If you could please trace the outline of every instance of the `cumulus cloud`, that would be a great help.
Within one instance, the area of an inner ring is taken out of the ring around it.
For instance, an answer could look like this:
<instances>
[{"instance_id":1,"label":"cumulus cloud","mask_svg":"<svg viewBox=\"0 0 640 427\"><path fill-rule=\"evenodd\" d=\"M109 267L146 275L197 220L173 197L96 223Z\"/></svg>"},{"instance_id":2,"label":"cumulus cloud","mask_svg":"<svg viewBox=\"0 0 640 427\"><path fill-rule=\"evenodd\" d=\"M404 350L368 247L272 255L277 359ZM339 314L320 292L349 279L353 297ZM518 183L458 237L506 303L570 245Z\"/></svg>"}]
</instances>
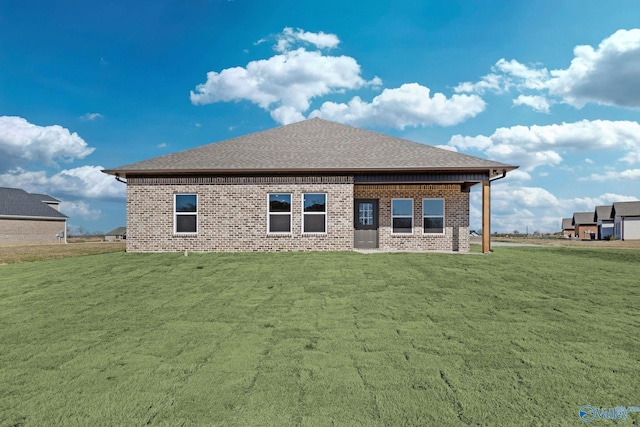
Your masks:
<instances>
[{"instance_id":1,"label":"cumulus cloud","mask_svg":"<svg viewBox=\"0 0 640 427\"><path fill-rule=\"evenodd\" d=\"M546 97L542 96L520 95L512 101L515 106L521 105L525 105L530 107L536 111L546 113L548 114L550 111L550 103Z\"/></svg>"},{"instance_id":2,"label":"cumulus cloud","mask_svg":"<svg viewBox=\"0 0 640 427\"><path fill-rule=\"evenodd\" d=\"M545 233L551 233L560 231L562 218L571 217L574 212L584 212L593 211L596 206L609 205L621 201L635 201L637 197L611 193L605 193L598 196L591 197L559 198L544 188L531 186L520 186L516 183L505 180L491 186L491 231L506 232L517 230L524 233L527 228L529 232L538 231ZM475 186L471 193L470 202L470 229L480 229L482 222L482 193Z\"/></svg>"},{"instance_id":3,"label":"cumulus cloud","mask_svg":"<svg viewBox=\"0 0 640 427\"><path fill-rule=\"evenodd\" d=\"M630 30L620 30L602 41L597 49L587 45L577 46L574 50L574 57L569 68L564 70L555 70L551 72L553 78L547 83L551 94L561 97L566 102L579 108L590 102L607 105L636 108L640 108L640 80L638 74L640 67L640 28Z\"/></svg>"},{"instance_id":4,"label":"cumulus cloud","mask_svg":"<svg viewBox=\"0 0 640 427\"><path fill-rule=\"evenodd\" d=\"M367 82L362 78L360 66L355 59L344 55L338 56L325 55L322 50L309 51L304 47L293 48L296 43L301 41L314 46L318 49L336 47L339 41L336 35L321 33L311 33L300 30L295 31L289 28L282 33L275 48L280 53L264 60L251 61L244 67L236 67L225 69L219 72L213 71L208 72L206 82L198 85L190 94L191 102L196 105L243 100L249 101L266 110L273 111L272 116L281 123L288 123L301 119L302 113L308 109L312 99L332 93L361 88L370 85L376 86L380 84L378 77Z\"/></svg>"},{"instance_id":5,"label":"cumulus cloud","mask_svg":"<svg viewBox=\"0 0 640 427\"><path fill-rule=\"evenodd\" d=\"M86 157L94 151L81 137L58 125L48 126L40 126L30 123L22 117L0 116L0 173L27 163L38 162L50 166L57 165L56 161L68 162Z\"/></svg>"},{"instance_id":6,"label":"cumulus cloud","mask_svg":"<svg viewBox=\"0 0 640 427\"><path fill-rule=\"evenodd\" d=\"M486 103L477 95L464 95L455 94L450 99L441 93L430 94L430 89L415 83L410 83L394 89L385 89L369 103L356 96L347 103L341 103L325 102L319 109L312 112L309 117L319 117L327 119L361 126L375 124L403 129L408 126L425 126L435 124L443 126L449 126L457 124L483 111Z\"/></svg>"},{"instance_id":7,"label":"cumulus cloud","mask_svg":"<svg viewBox=\"0 0 640 427\"><path fill-rule=\"evenodd\" d=\"M640 181L640 169L628 169L623 171L609 171L603 174L592 174L587 178L582 178L579 180L585 181L589 180L606 182L611 181Z\"/></svg>"},{"instance_id":8,"label":"cumulus cloud","mask_svg":"<svg viewBox=\"0 0 640 427\"><path fill-rule=\"evenodd\" d=\"M580 109L588 103L592 103L629 108L640 108L640 80L637 73L640 68L640 28L629 30L619 30L602 41L597 48L586 45L576 46L573 51L574 57L567 69L548 70L535 64L526 65L514 60L500 59L492 68L491 73L481 77L478 82L462 82L453 89L458 93L474 93L481 94L488 92L499 94L515 90L523 94L514 100L514 105L528 105L537 111L547 113L552 102L545 106L543 101L549 96Z\"/></svg>"},{"instance_id":9,"label":"cumulus cloud","mask_svg":"<svg viewBox=\"0 0 640 427\"><path fill-rule=\"evenodd\" d=\"M67 201L63 201L60 205L60 211L71 218L77 219L78 217L89 220L94 220L98 219L102 217L102 211L99 209L92 209L90 205L83 201L77 201L73 202Z\"/></svg>"},{"instance_id":10,"label":"cumulus cloud","mask_svg":"<svg viewBox=\"0 0 640 427\"><path fill-rule=\"evenodd\" d=\"M516 126L508 128L499 128L490 136L479 135L474 137L455 135L450 139L449 144L461 150L475 149L484 153L491 159L511 164L520 165L525 172L530 171L541 165L556 165L562 162L563 158L561 153L600 149L615 150L621 150L626 153L620 160L633 164L640 156L640 123L629 121L583 120L575 123L567 123L542 126Z\"/></svg>"},{"instance_id":11,"label":"cumulus cloud","mask_svg":"<svg viewBox=\"0 0 640 427\"><path fill-rule=\"evenodd\" d=\"M54 195L64 200L94 199L109 200L125 200L125 185L117 181L111 176L100 172L104 168L100 166L82 166L77 168L65 169L49 177L45 171L29 171L19 168L14 169L0 175L0 185L10 187L21 188L29 192L41 193Z\"/></svg>"},{"instance_id":12,"label":"cumulus cloud","mask_svg":"<svg viewBox=\"0 0 640 427\"><path fill-rule=\"evenodd\" d=\"M218 102L249 101L268 111L276 122L286 124L304 120L313 100L333 94L342 94L367 87L379 90L383 82L377 77L367 80L363 79L360 65L353 57L327 55L324 50L338 47L340 41L335 34L313 33L298 29L285 28L278 36L274 50L279 53L267 59L251 61L244 67L234 67L207 73L207 80L190 93L191 103L200 105ZM432 125L451 126L475 116L484 110L485 102L476 94L455 94L449 98L440 92L432 95L429 88L410 82L397 88L387 88L369 102L356 95L344 103L326 101L317 109L311 112L307 117L321 117L340 122L358 125L380 124L401 129L410 126L425 126Z\"/></svg>"}]
</instances>

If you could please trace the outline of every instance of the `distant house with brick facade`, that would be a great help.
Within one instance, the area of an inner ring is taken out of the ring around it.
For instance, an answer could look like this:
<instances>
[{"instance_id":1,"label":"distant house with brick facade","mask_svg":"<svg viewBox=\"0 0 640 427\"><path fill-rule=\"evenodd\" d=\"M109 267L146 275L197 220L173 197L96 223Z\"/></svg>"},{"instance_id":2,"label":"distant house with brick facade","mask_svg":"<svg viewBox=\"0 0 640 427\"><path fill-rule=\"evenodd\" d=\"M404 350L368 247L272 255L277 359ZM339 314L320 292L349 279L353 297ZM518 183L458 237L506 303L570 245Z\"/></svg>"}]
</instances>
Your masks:
<instances>
[{"instance_id":1,"label":"distant house with brick facade","mask_svg":"<svg viewBox=\"0 0 640 427\"><path fill-rule=\"evenodd\" d=\"M562 221L563 236L566 238L571 238L575 237L575 228L572 222L574 220L571 218L563 218Z\"/></svg>"},{"instance_id":2,"label":"distant house with brick facade","mask_svg":"<svg viewBox=\"0 0 640 427\"><path fill-rule=\"evenodd\" d=\"M469 191L472 186L482 183L483 195L483 251L489 252L490 183L518 167L475 157L337 123L315 118L104 171L127 183L127 251L299 251L368 249L408 251L469 251Z\"/></svg>"},{"instance_id":3,"label":"distant house with brick facade","mask_svg":"<svg viewBox=\"0 0 640 427\"><path fill-rule=\"evenodd\" d=\"M598 238L597 233L597 224L594 218L594 212L592 211L590 212L574 212L572 219L572 224L575 229L575 237L582 239L594 239Z\"/></svg>"},{"instance_id":4,"label":"distant house with brick facade","mask_svg":"<svg viewBox=\"0 0 640 427\"><path fill-rule=\"evenodd\" d=\"M22 244L51 243L66 242L66 222L68 217L57 210L61 201L45 194L31 194L21 189L0 187L0 244Z\"/></svg>"}]
</instances>

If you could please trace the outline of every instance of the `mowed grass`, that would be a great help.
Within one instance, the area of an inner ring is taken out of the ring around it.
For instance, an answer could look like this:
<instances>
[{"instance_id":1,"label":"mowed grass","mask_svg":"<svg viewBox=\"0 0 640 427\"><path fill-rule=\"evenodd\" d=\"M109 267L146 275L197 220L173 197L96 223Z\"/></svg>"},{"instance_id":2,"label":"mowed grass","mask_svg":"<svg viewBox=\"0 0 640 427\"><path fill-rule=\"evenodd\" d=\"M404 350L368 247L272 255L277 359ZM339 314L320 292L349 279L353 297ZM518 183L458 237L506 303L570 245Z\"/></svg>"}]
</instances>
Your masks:
<instances>
[{"instance_id":1,"label":"mowed grass","mask_svg":"<svg viewBox=\"0 0 640 427\"><path fill-rule=\"evenodd\" d=\"M583 425L577 413L583 404L599 407L640 406L640 295L638 273L640 252L570 248L495 248L491 255L316 253L268 254L150 254L115 253L0 266L0 426L39 426L58 425L81 426L466 426L568 426ZM633 413L624 424L637 425L640 414ZM615 422L607 419L591 424L611 426Z\"/></svg>"}]
</instances>

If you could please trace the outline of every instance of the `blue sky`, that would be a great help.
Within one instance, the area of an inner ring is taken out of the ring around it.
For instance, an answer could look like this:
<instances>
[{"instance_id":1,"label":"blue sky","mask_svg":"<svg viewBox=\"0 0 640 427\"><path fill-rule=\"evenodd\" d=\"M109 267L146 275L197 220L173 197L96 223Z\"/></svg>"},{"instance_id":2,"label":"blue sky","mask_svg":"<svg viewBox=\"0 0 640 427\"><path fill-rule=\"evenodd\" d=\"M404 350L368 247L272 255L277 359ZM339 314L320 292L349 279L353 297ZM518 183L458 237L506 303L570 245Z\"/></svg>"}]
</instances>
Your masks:
<instances>
[{"instance_id":1,"label":"blue sky","mask_svg":"<svg viewBox=\"0 0 640 427\"><path fill-rule=\"evenodd\" d=\"M112 2L5 0L0 5L0 186L16 187L61 198L71 230L106 231L125 224L125 186L99 171L312 117L320 117L420 142L515 165L521 168L492 186L492 231L559 231L561 218L617 201L638 200L640 194L640 79L640 4L637 0L581 1L384 1L192 0L116 1ZM480 228L480 190L474 187L471 196L471 229Z\"/></svg>"}]
</instances>

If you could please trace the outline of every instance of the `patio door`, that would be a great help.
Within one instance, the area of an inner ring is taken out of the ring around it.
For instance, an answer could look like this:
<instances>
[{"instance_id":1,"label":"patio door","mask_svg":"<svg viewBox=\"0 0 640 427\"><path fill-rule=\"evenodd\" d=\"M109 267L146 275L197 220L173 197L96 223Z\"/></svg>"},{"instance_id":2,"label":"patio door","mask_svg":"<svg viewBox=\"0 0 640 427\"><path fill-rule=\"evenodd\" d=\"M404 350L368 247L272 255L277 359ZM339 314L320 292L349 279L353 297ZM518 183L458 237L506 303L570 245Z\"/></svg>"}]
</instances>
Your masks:
<instances>
[{"instance_id":1,"label":"patio door","mask_svg":"<svg viewBox=\"0 0 640 427\"><path fill-rule=\"evenodd\" d=\"M378 199L355 199L354 206L354 247L361 249L373 249L378 248Z\"/></svg>"}]
</instances>

